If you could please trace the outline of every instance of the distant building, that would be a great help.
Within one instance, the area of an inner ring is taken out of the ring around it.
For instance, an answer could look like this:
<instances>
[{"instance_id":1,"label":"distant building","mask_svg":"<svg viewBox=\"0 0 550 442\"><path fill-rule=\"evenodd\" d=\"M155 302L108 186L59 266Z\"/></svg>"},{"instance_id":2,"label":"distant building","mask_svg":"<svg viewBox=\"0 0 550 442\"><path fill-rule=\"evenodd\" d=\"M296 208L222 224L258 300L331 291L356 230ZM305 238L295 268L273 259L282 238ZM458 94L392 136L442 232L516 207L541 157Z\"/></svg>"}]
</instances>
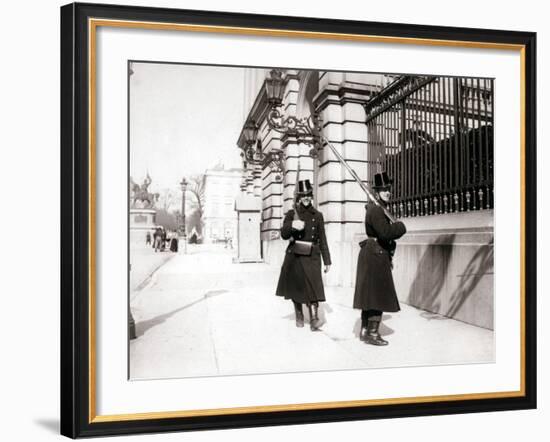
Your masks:
<instances>
[{"instance_id":1,"label":"distant building","mask_svg":"<svg viewBox=\"0 0 550 442\"><path fill-rule=\"evenodd\" d=\"M208 170L204 174L204 202L203 220L204 224L203 233L203 238L205 243L213 243L226 240L227 238L235 239L237 235L237 213L235 210L235 199L240 193L240 187L242 180L242 169L224 169L222 165Z\"/></svg>"}]
</instances>

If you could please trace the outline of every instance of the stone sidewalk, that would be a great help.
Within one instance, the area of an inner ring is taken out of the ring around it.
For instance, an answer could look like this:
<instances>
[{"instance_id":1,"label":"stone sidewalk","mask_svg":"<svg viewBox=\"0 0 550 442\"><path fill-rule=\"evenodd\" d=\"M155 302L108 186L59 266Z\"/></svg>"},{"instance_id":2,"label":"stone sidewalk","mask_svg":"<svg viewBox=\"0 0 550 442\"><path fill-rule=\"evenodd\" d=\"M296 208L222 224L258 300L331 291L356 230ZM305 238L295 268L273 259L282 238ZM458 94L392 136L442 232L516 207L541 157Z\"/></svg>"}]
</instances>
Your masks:
<instances>
[{"instance_id":1,"label":"stone sidewalk","mask_svg":"<svg viewBox=\"0 0 550 442\"><path fill-rule=\"evenodd\" d=\"M311 332L308 323L302 330L295 327L292 303L274 295L279 270L262 263L236 264L232 262L233 252L218 246L197 246L188 248L188 255L178 254L155 272L146 286L131 294L131 305L139 338L130 342L130 374L132 379L164 378L313 371L451 364L489 363L494 361L494 332L403 305L401 312L384 315L381 333L391 344L386 347L376 347L365 344L358 340L360 325L359 312L351 307L354 289L326 287L327 302L320 305L321 318L326 321L321 331Z\"/></svg>"},{"instance_id":2,"label":"stone sidewalk","mask_svg":"<svg viewBox=\"0 0 550 442\"><path fill-rule=\"evenodd\" d=\"M151 246L139 244L140 245L132 244L130 252L130 262L131 266L130 277L130 289L133 293L143 287L148 281L149 277L167 261L176 256L175 254L169 251L159 252L155 252Z\"/></svg>"}]
</instances>

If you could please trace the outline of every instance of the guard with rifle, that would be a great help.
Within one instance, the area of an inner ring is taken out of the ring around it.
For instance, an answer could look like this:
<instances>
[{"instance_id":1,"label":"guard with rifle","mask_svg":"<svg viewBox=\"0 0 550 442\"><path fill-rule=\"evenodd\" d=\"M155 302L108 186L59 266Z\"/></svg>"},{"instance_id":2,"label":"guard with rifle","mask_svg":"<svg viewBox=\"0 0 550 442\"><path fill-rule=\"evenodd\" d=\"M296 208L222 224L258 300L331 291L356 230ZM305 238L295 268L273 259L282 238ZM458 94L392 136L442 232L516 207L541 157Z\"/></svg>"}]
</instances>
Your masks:
<instances>
[{"instance_id":1,"label":"guard with rifle","mask_svg":"<svg viewBox=\"0 0 550 442\"><path fill-rule=\"evenodd\" d=\"M396 240L406 234L406 227L402 222L394 220L387 212L387 205L390 199L392 181L385 172L375 174L373 188L375 195L366 205L365 224L367 239L360 243L353 308L361 309L361 324L360 339L369 344L380 346L389 344L380 335L379 328L383 312L396 312L400 310L392 274L392 260L396 247Z\"/></svg>"},{"instance_id":2,"label":"guard with rifle","mask_svg":"<svg viewBox=\"0 0 550 442\"><path fill-rule=\"evenodd\" d=\"M292 300L295 309L296 327L304 327L303 303L308 306L310 318L310 329L314 331L319 330L322 324L318 311L319 302L325 301L321 270L321 257L324 264L324 273L328 272L331 264L330 254L326 238L322 213L315 209L312 204L313 190L309 180L299 181L299 167L295 190L295 200L293 209L289 210L284 219L281 234L282 238L289 241L277 286L276 295Z\"/></svg>"},{"instance_id":3,"label":"guard with rifle","mask_svg":"<svg viewBox=\"0 0 550 442\"><path fill-rule=\"evenodd\" d=\"M406 226L401 222L396 220L389 211L387 207L391 197L391 186L393 181L386 172L378 173L374 176L373 194L353 169L325 136L319 135L319 139L326 145L350 174L365 193L367 198L365 221L366 234L368 238L360 243L360 250L358 259L353 307L361 310L361 322L360 339L368 344L383 346L389 343L380 336L379 329L383 312L395 312L400 310L392 274L393 265L392 261L396 246L395 241L406 233Z\"/></svg>"}]
</instances>

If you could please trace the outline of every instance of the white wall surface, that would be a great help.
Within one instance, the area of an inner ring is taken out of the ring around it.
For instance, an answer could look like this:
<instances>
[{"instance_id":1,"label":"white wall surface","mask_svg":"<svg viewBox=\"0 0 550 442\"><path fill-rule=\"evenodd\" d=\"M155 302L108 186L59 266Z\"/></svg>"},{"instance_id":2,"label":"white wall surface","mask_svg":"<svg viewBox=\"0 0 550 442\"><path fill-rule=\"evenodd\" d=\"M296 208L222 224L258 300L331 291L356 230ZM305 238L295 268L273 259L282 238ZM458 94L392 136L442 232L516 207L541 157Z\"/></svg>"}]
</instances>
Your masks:
<instances>
[{"instance_id":1,"label":"white wall surface","mask_svg":"<svg viewBox=\"0 0 550 442\"><path fill-rule=\"evenodd\" d=\"M59 7L63 2L56 0L8 2L2 7L0 88L1 142L0 181L4 191L0 221L0 228L3 233L1 279L2 308L0 318L1 343L0 392L3 419L0 428L0 439L8 441L39 441L60 440L59 431L59 141ZM550 102L548 89L542 80L549 77L548 58L550 34L547 30L548 15L543 9L543 3L530 0L507 5L494 1L463 0L452 5L435 0L395 0L389 3L352 1L316 2L235 0L139 1L123 0L125 4L333 18L533 31L538 31L538 113L539 227L549 218L548 204L543 203L543 192L550 184L549 174L542 175L549 150L541 148L550 142L543 128L549 117L546 103ZM473 440L517 441L533 435L532 440L543 440L550 427L548 364L550 349L548 345L549 323L540 320L550 305L542 278L544 261L550 245L543 230L539 229L538 244L539 280L539 410L294 426L124 437L111 440L142 441L241 441L302 440L329 441L343 437L350 440L464 441ZM38 232L33 241L21 241L18 235L30 231Z\"/></svg>"}]
</instances>

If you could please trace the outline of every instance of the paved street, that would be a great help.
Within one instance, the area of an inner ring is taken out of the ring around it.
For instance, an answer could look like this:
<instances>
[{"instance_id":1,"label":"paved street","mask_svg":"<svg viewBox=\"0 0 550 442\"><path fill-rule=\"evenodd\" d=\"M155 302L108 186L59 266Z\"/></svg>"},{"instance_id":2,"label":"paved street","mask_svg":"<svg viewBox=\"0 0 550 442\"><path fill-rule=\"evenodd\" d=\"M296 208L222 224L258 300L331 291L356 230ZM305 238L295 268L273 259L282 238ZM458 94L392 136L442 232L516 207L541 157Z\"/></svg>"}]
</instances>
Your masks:
<instances>
[{"instance_id":1,"label":"paved street","mask_svg":"<svg viewBox=\"0 0 550 442\"><path fill-rule=\"evenodd\" d=\"M360 342L357 337L360 328L359 311L351 309L353 293L351 288L326 288L327 302L320 305L321 316L326 322L320 331L311 333L308 323L302 330L295 327L292 303L274 295L279 270L262 263L238 264L231 262L235 252L220 245L189 245L187 255L164 252L171 258L142 283L134 284L130 297L138 338L130 342L130 373L132 379L162 378L348 369L424 365L492 362L494 358L494 335L491 331L403 305L400 313L385 314L380 333L391 343L388 347L375 347ZM150 259L150 255L146 253L136 257L132 260Z\"/></svg>"}]
</instances>

